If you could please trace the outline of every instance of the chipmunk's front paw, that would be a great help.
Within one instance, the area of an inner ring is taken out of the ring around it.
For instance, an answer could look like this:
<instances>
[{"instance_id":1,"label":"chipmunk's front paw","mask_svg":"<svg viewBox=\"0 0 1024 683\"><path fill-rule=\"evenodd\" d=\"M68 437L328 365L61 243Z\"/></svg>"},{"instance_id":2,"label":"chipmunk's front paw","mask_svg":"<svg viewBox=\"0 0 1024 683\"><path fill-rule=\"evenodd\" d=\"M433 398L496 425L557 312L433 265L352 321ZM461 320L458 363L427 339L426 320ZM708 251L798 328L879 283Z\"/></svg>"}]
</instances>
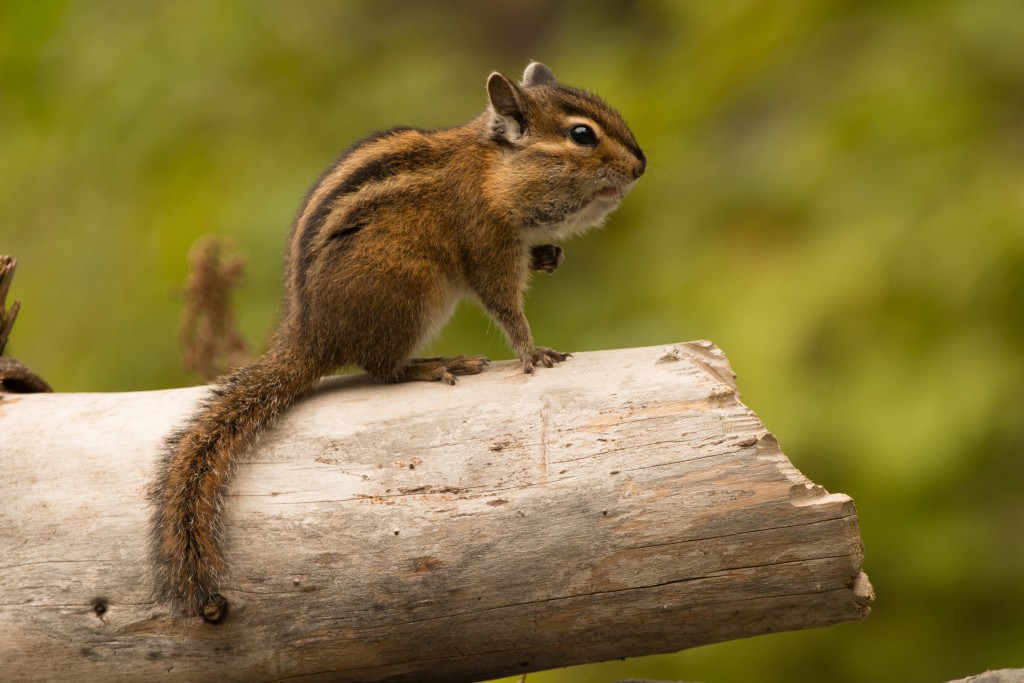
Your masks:
<instances>
[{"instance_id":1,"label":"chipmunk's front paw","mask_svg":"<svg viewBox=\"0 0 1024 683\"><path fill-rule=\"evenodd\" d=\"M531 354L521 359L523 363L525 373L532 374L535 366L539 364L549 368L553 367L555 363L564 361L573 354L560 352L546 347L535 347Z\"/></svg>"},{"instance_id":2,"label":"chipmunk's front paw","mask_svg":"<svg viewBox=\"0 0 1024 683\"><path fill-rule=\"evenodd\" d=\"M531 246L531 254L530 269L552 273L561 265L564 255L563 249L558 246L550 244Z\"/></svg>"}]
</instances>

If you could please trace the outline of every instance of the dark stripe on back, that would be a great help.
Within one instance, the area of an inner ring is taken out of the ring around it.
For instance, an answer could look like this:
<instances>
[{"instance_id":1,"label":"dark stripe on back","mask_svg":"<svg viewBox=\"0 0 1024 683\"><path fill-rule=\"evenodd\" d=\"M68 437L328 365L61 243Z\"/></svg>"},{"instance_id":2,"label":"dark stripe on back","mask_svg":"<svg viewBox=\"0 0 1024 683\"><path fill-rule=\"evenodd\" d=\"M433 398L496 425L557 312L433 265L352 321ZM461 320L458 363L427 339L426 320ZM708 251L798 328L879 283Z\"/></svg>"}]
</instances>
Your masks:
<instances>
[{"instance_id":1,"label":"dark stripe on back","mask_svg":"<svg viewBox=\"0 0 1024 683\"><path fill-rule=\"evenodd\" d=\"M364 207L360 206L355 208L348 212L342 225L336 228L328 235L327 240L331 242L340 241L352 236L365 227L369 219L370 207Z\"/></svg>"},{"instance_id":2,"label":"dark stripe on back","mask_svg":"<svg viewBox=\"0 0 1024 683\"><path fill-rule=\"evenodd\" d=\"M375 132L347 147L320 175L315 182L309 189L301 202L293 223L291 235L299 227L299 223L315 191L322 185L325 180L337 167L343 163L355 152L373 142L408 131L419 130L411 127L396 127L394 128Z\"/></svg>"},{"instance_id":3,"label":"dark stripe on back","mask_svg":"<svg viewBox=\"0 0 1024 683\"><path fill-rule=\"evenodd\" d=\"M335 202L342 196L355 192L365 184L379 181L403 171L422 165L429 156L423 144L416 144L411 148L374 158L351 172L316 205L306 221L300 219L308 208L311 197L337 167L347 161L354 152L382 139L416 129L406 127L377 132L353 144L323 173L318 181L310 190L300 208L293 230L300 230L298 253L292 256L297 266L296 279L300 301L305 288L307 271L312 261L312 248L320 228L332 210ZM346 227L353 227L347 219L346 225L338 229L329 239L340 237L346 232ZM360 224L351 233L364 226Z\"/></svg>"},{"instance_id":4,"label":"dark stripe on back","mask_svg":"<svg viewBox=\"0 0 1024 683\"><path fill-rule=\"evenodd\" d=\"M423 158L426 151L420 144L412 148L378 157L355 169L325 196L310 215L306 232L303 236L304 242L310 233L319 227L332 210L334 202L342 196L358 191L364 184L377 182L394 175L401 170L408 170L423 165Z\"/></svg>"}]
</instances>

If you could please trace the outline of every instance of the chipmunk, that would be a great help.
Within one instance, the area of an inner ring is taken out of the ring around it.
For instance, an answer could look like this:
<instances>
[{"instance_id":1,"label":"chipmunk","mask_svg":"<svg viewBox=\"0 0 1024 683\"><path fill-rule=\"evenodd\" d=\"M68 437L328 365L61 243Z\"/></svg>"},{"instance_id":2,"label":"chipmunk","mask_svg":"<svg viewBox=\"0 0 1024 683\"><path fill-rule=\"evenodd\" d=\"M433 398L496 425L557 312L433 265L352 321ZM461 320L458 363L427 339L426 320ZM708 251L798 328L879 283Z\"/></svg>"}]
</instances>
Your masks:
<instances>
[{"instance_id":1,"label":"chipmunk","mask_svg":"<svg viewBox=\"0 0 1024 683\"><path fill-rule=\"evenodd\" d=\"M323 174L304 199L289 234L283 314L263 356L219 379L195 415L166 441L163 464L152 487L152 546L158 599L174 602L213 624L225 618L228 604L218 591L227 569L221 550L221 516L229 476L236 460L271 422L315 385L318 379L342 366L357 366L384 382L440 380L453 385L457 376L480 373L488 363L485 357L411 358L447 320L461 296L474 297L503 329L526 374L565 360L570 355L535 345L522 304L529 269L553 272L562 262L563 250L551 243L601 223L645 171L646 159L626 123L616 111L588 92L562 85L544 64L529 63L521 86L496 71L487 78L488 108L463 126L444 130L397 128L375 133L349 147Z\"/></svg>"}]
</instances>

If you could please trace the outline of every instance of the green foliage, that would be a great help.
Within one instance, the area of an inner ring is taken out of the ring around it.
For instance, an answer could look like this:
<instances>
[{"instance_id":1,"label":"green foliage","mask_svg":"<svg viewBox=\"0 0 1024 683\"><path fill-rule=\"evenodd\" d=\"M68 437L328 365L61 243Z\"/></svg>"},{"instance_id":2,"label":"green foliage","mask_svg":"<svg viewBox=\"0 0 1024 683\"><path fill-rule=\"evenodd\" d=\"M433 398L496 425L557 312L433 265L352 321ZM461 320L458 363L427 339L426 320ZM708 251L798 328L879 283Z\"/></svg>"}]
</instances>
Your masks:
<instances>
[{"instance_id":1,"label":"green foliage","mask_svg":"<svg viewBox=\"0 0 1024 683\"><path fill-rule=\"evenodd\" d=\"M673 655L529 676L531 683L608 680L627 675L709 681L939 681L1023 662L1024 600L1024 391L1024 5L1017 0L818 2L769 0L519 3L460 0L442 4L383 2L25 2L0 3L0 249L21 262L12 293L24 306L8 350L62 391L150 390L189 382L178 363L176 291L184 279L187 249L201 233L224 233L250 254L248 283L237 302L241 327L255 343L271 328L278 307L284 235L304 190L340 149L371 130L401 124L437 127L462 123L484 106L484 77L493 67L517 75L530 57L544 59L564 81L597 90L625 114L649 158L649 171L605 229L568 244L566 263L557 275L536 277L527 310L540 343L571 351L711 338L729 353L748 404L758 411L797 466L828 489L852 494L860 511L869 573L879 595L873 615L864 623L722 644ZM433 349L508 357L502 336L482 315L466 306Z\"/></svg>"}]
</instances>

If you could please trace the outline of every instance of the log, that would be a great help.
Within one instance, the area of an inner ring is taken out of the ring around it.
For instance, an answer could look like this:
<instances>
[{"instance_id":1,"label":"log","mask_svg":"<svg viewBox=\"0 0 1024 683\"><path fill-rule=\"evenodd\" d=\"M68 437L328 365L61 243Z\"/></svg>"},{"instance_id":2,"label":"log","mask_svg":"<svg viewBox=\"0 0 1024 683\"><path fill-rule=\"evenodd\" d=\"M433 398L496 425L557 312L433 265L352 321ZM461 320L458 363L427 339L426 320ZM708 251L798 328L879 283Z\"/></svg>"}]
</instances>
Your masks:
<instances>
[{"instance_id":1,"label":"log","mask_svg":"<svg viewBox=\"0 0 1024 683\"><path fill-rule=\"evenodd\" d=\"M982 673L953 681L949 683L1024 683L1024 669L1002 669L1000 670L991 670Z\"/></svg>"},{"instance_id":2,"label":"log","mask_svg":"<svg viewBox=\"0 0 1024 683\"><path fill-rule=\"evenodd\" d=\"M674 651L723 640L863 619L872 600L853 501L813 484L795 469L752 411L740 403L732 371L721 351L706 341L669 346L578 354L557 368L524 375L516 362L498 363L454 387L438 384L378 385L361 375L332 378L280 420L236 470L226 508L226 551L233 569L222 591L233 606L225 622L214 627L152 600L147 558L149 485L163 437L194 408L203 387L137 393L4 395L0 401L0 595L0 655L6 679L18 680L472 681L573 664Z\"/></svg>"}]
</instances>

